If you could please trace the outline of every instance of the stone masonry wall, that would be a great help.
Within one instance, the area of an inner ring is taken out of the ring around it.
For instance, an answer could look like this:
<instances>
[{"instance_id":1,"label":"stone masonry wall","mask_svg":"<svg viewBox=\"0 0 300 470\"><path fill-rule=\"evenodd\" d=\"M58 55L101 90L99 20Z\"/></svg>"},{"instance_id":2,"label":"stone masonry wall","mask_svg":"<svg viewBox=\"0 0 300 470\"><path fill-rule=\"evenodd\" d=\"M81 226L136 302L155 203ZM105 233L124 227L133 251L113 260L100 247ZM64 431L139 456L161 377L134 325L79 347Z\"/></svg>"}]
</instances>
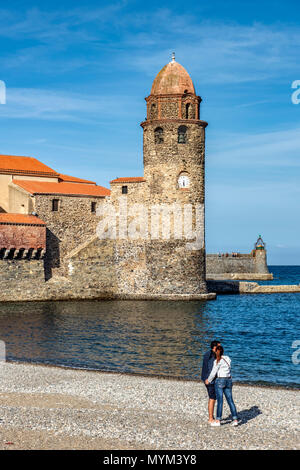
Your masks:
<instances>
[{"instance_id":1,"label":"stone masonry wall","mask_svg":"<svg viewBox=\"0 0 300 470\"><path fill-rule=\"evenodd\" d=\"M204 173L205 137L204 124L201 122L192 123L178 120L179 121L143 123L144 133L144 173L149 187L151 203L170 203L174 202L187 203L204 203L205 188L204 183ZM178 188L178 178L181 172L187 173L191 181L190 188L186 190ZM178 144L178 128L181 124L185 124L187 128L187 143L183 144ZM155 130L158 125L163 128L163 143L155 144Z\"/></svg>"},{"instance_id":2,"label":"stone masonry wall","mask_svg":"<svg viewBox=\"0 0 300 470\"><path fill-rule=\"evenodd\" d=\"M50 271L53 268L59 268L65 255L88 239L87 238L95 234L98 221L97 212L91 212L91 203L95 202L97 206L103 203L103 198L66 196L58 195L35 195L35 211L38 215L47 225L47 245L46 260ZM52 211L52 199L59 199L59 211Z\"/></svg>"},{"instance_id":3,"label":"stone masonry wall","mask_svg":"<svg viewBox=\"0 0 300 470\"><path fill-rule=\"evenodd\" d=\"M143 241L130 242L125 240L100 240L95 236L90 242L86 242L83 247L76 250L69 257L64 260L66 276L55 276L45 282L44 264L42 260L0 260L0 301L66 300L77 299L146 299L215 298L214 294L205 295L205 286L199 284L201 272L193 269L198 265L185 257L179 272L177 263L178 247L168 243L164 248L160 241L157 245ZM188 290L182 279L188 276L190 280ZM199 257L196 252L189 255Z\"/></svg>"},{"instance_id":4,"label":"stone masonry wall","mask_svg":"<svg viewBox=\"0 0 300 470\"><path fill-rule=\"evenodd\" d=\"M110 201L114 204L118 205L120 196L123 200L125 196L128 205L140 203L144 203L145 199L145 191L147 191L147 187L146 182L142 181L143 182L133 182L111 183L111 192ZM122 186L127 186L129 192L125 195L122 194Z\"/></svg>"},{"instance_id":5,"label":"stone masonry wall","mask_svg":"<svg viewBox=\"0 0 300 470\"><path fill-rule=\"evenodd\" d=\"M44 264L43 260L0 260L0 301L9 301L20 300L23 298L29 298L34 294L42 291L45 283L44 268Z\"/></svg>"},{"instance_id":6,"label":"stone masonry wall","mask_svg":"<svg viewBox=\"0 0 300 470\"><path fill-rule=\"evenodd\" d=\"M89 287L102 289L107 294L130 296L131 295L146 295L150 293L154 295L174 295L185 294L190 295L199 294L199 290L205 291L205 283L201 286L201 266L194 259L198 260L200 253L191 251L187 254L183 242L182 244L167 242L138 240L134 241L124 240L100 240L96 238L81 250L72 254L66 262L70 279L74 283L82 282L86 274ZM180 268L178 270L178 259L182 254L182 261ZM183 281L187 276L189 280L188 286Z\"/></svg>"},{"instance_id":7,"label":"stone masonry wall","mask_svg":"<svg viewBox=\"0 0 300 470\"><path fill-rule=\"evenodd\" d=\"M179 205L183 209L188 205L192 207L192 214L193 230L197 229L203 241L197 250L187 250L187 238L179 239L171 236L169 241L160 240L149 243L146 248L149 273L149 283L155 291L167 292L170 288L173 292L187 293L206 292L205 275L204 220L204 210L199 217L196 224L196 206L204 205L205 191L204 169L205 159L205 122L191 119L178 119L179 110L172 104L178 98L170 97L163 100L164 106L169 105L170 116L163 115L160 119L146 121L141 124L144 132L144 175L148 189L145 193L146 201L149 207L154 205L173 204ZM178 179L182 173L189 177L190 184L188 188L179 188ZM186 142L181 144L178 140L178 128L183 125L186 127ZM162 129L161 139L157 141L155 137L157 126ZM172 234L175 222L171 223L171 232Z\"/></svg>"},{"instance_id":8,"label":"stone masonry wall","mask_svg":"<svg viewBox=\"0 0 300 470\"><path fill-rule=\"evenodd\" d=\"M210 274L233 273L231 272L242 273L250 273L255 272L255 258L249 255L247 255L240 257L234 257L230 256L226 257L220 257L215 254L206 254L206 272Z\"/></svg>"},{"instance_id":9,"label":"stone masonry wall","mask_svg":"<svg viewBox=\"0 0 300 470\"><path fill-rule=\"evenodd\" d=\"M239 256L235 256L229 255L228 257L224 256L220 257L219 255L215 254L206 254L206 269L207 275L230 273L254 273L269 274L266 258L266 252L257 250L254 257L252 254L240 254Z\"/></svg>"}]
</instances>

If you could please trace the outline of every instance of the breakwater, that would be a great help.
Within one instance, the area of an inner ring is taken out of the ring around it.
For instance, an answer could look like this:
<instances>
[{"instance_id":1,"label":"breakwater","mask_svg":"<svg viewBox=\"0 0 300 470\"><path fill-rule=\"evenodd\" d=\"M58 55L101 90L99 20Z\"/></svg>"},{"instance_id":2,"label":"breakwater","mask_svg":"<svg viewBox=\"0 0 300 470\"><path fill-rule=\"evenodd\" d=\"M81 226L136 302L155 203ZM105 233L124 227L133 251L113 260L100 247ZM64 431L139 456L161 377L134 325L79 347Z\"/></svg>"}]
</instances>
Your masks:
<instances>
[{"instance_id":1,"label":"breakwater","mask_svg":"<svg viewBox=\"0 0 300 470\"><path fill-rule=\"evenodd\" d=\"M254 282L215 280L214 281L210 280L207 284L209 292L213 292L219 295L230 294L264 294L287 293L300 293L300 285L259 285L258 283Z\"/></svg>"},{"instance_id":2,"label":"breakwater","mask_svg":"<svg viewBox=\"0 0 300 470\"><path fill-rule=\"evenodd\" d=\"M273 275L269 270L267 263L267 254L266 250L259 250L257 249L248 254L235 253L227 254L206 254L206 280L226 280L230 279L243 280L273 280Z\"/></svg>"}]
</instances>

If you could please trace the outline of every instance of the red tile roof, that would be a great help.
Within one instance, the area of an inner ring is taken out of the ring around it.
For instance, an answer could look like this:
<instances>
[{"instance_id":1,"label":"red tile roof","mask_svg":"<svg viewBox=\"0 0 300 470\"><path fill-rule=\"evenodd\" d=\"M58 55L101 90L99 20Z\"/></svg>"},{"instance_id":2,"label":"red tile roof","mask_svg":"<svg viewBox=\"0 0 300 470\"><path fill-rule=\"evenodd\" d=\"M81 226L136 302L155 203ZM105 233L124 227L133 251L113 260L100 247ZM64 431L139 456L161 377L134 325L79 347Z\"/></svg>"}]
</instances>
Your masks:
<instances>
[{"instance_id":1,"label":"red tile roof","mask_svg":"<svg viewBox=\"0 0 300 470\"><path fill-rule=\"evenodd\" d=\"M78 177L68 176L70 175L59 174L59 179L63 181L64 182L70 182L79 183L92 184L96 185L96 182L79 178Z\"/></svg>"},{"instance_id":2,"label":"red tile roof","mask_svg":"<svg viewBox=\"0 0 300 470\"><path fill-rule=\"evenodd\" d=\"M147 181L143 178L145 177L123 177L115 179L111 181L109 182L111 183L130 183L143 182Z\"/></svg>"},{"instance_id":3,"label":"red tile roof","mask_svg":"<svg viewBox=\"0 0 300 470\"><path fill-rule=\"evenodd\" d=\"M0 213L0 224L20 224L25 225L23 224L38 225L46 225L46 223L37 217L32 215L19 214L7 213Z\"/></svg>"},{"instance_id":4,"label":"red tile roof","mask_svg":"<svg viewBox=\"0 0 300 470\"><path fill-rule=\"evenodd\" d=\"M186 92L191 93L195 95L195 89L191 78L188 73L183 66L174 60L173 60L163 67L154 80L151 91L151 95L172 94L185 94Z\"/></svg>"},{"instance_id":5,"label":"red tile roof","mask_svg":"<svg viewBox=\"0 0 300 470\"><path fill-rule=\"evenodd\" d=\"M103 197L110 195L110 190L104 187L90 184L71 183L65 182L58 183L23 180L13 180L12 183L22 188L31 194L55 194L59 195L80 196Z\"/></svg>"},{"instance_id":6,"label":"red tile roof","mask_svg":"<svg viewBox=\"0 0 300 470\"><path fill-rule=\"evenodd\" d=\"M2 155L1 155L0 156L0 173L18 174L40 176L48 176L58 177L59 175L55 171L38 160L32 157Z\"/></svg>"}]
</instances>

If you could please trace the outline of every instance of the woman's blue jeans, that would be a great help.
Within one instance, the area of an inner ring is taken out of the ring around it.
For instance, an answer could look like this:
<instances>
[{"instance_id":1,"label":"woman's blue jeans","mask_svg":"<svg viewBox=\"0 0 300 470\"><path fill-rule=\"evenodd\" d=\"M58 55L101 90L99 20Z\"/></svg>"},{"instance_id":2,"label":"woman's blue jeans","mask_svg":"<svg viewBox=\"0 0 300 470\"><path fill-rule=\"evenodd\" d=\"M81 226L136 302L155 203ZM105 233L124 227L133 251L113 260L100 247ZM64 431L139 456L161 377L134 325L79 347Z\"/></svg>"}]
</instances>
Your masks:
<instances>
[{"instance_id":1,"label":"woman's blue jeans","mask_svg":"<svg viewBox=\"0 0 300 470\"><path fill-rule=\"evenodd\" d=\"M232 415L232 420L237 420L237 413L235 405L233 400L232 393L232 379L228 378L216 378L215 383L215 388L217 400L217 415L216 420L221 420L223 407L223 393L224 393Z\"/></svg>"}]
</instances>

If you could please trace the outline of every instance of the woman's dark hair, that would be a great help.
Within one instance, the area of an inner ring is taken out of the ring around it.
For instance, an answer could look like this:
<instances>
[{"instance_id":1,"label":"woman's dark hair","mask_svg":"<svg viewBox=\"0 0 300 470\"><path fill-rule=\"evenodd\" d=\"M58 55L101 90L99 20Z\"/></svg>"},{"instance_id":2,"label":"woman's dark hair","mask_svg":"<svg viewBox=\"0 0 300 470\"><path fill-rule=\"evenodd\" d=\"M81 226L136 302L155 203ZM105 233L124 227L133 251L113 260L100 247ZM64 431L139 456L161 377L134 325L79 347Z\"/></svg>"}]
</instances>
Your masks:
<instances>
[{"instance_id":1,"label":"woman's dark hair","mask_svg":"<svg viewBox=\"0 0 300 470\"><path fill-rule=\"evenodd\" d=\"M212 349L220 344L220 341L215 340L211 342L211 349Z\"/></svg>"},{"instance_id":2,"label":"woman's dark hair","mask_svg":"<svg viewBox=\"0 0 300 470\"><path fill-rule=\"evenodd\" d=\"M216 350L216 354L218 350L220 354L219 358L220 357L221 358L224 352L224 348L220 345L218 346L217 346ZM218 355L217 356L218 358Z\"/></svg>"}]
</instances>

